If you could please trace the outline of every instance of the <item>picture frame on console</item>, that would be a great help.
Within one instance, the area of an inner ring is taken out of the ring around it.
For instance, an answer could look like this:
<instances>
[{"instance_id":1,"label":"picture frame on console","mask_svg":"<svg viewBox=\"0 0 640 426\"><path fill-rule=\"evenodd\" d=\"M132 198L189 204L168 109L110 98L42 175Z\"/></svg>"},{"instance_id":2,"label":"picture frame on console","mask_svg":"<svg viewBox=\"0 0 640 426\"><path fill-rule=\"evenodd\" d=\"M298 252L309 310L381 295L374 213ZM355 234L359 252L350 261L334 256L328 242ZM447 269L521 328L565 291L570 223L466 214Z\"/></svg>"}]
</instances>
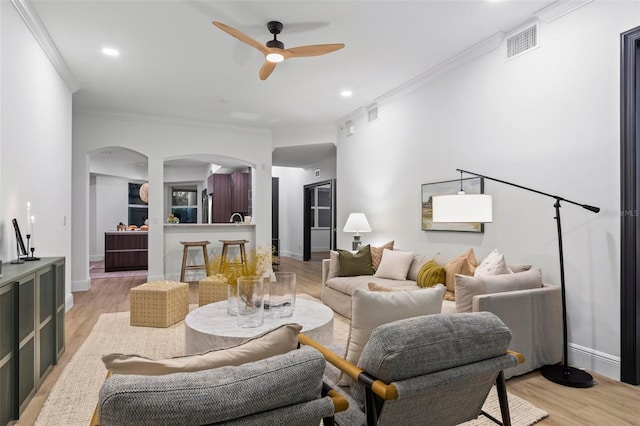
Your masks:
<instances>
[{"instance_id":1,"label":"picture frame on console","mask_svg":"<svg viewBox=\"0 0 640 426\"><path fill-rule=\"evenodd\" d=\"M458 193L462 184L462 190L467 194L484 194L484 179L476 177L468 178L430 183L422 184L421 193L422 193L421 224L422 231L448 231L463 232L484 233L484 223L434 223L432 212L432 197L439 195L454 195Z\"/></svg>"}]
</instances>

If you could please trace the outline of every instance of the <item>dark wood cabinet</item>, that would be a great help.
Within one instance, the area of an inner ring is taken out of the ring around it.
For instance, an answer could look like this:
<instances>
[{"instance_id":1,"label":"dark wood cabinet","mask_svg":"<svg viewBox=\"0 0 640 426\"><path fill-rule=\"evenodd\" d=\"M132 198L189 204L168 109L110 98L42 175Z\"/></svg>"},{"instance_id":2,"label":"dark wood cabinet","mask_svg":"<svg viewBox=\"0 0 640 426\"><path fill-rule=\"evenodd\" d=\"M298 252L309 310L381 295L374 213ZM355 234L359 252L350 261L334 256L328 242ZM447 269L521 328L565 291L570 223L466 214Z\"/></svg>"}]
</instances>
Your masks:
<instances>
[{"instance_id":1,"label":"dark wood cabinet","mask_svg":"<svg viewBox=\"0 0 640 426\"><path fill-rule=\"evenodd\" d=\"M0 280L0 425L5 425L18 418L40 386L42 382L64 351L65 273L65 258L43 258L38 261L5 265Z\"/></svg>"},{"instance_id":2,"label":"dark wood cabinet","mask_svg":"<svg viewBox=\"0 0 640 426\"><path fill-rule=\"evenodd\" d=\"M148 267L148 235L147 231L109 231L105 233L105 272L136 270L146 270Z\"/></svg>"},{"instance_id":3,"label":"dark wood cabinet","mask_svg":"<svg viewBox=\"0 0 640 426\"><path fill-rule=\"evenodd\" d=\"M232 212L240 212L246 215L249 211L248 206L250 181L250 177L249 173L236 172L231 175L232 185L231 198Z\"/></svg>"},{"instance_id":4,"label":"dark wood cabinet","mask_svg":"<svg viewBox=\"0 0 640 426\"><path fill-rule=\"evenodd\" d=\"M249 205L249 197L251 182L250 173L236 172L232 174L212 174L207 179L207 189L208 193L212 198L212 223L225 223L229 221L233 212L241 212L243 215L250 214Z\"/></svg>"},{"instance_id":5,"label":"dark wood cabinet","mask_svg":"<svg viewBox=\"0 0 640 426\"><path fill-rule=\"evenodd\" d=\"M212 200L212 222L215 223L228 222L232 214L231 201L232 186L231 181L231 175L223 174L213 174L213 190L211 194Z\"/></svg>"}]
</instances>

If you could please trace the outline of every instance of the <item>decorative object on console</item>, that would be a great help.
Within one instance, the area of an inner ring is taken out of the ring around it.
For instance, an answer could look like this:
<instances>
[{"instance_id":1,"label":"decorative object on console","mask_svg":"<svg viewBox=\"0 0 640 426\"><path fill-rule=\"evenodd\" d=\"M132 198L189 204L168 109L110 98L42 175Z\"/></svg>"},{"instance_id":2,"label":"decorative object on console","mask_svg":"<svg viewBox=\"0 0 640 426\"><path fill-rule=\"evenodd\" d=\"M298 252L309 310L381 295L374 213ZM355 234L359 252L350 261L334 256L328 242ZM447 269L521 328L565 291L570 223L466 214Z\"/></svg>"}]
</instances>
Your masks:
<instances>
[{"instance_id":1,"label":"decorative object on console","mask_svg":"<svg viewBox=\"0 0 640 426\"><path fill-rule=\"evenodd\" d=\"M12 222L14 229L16 240L16 252L17 256L15 261L11 261L11 264L20 264L24 262L23 257L26 257L28 253L25 247L21 232L16 218L12 218Z\"/></svg>"},{"instance_id":2,"label":"decorative object on console","mask_svg":"<svg viewBox=\"0 0 640 426\"><path fill-rule=\"evenodd\" d=\"M536 193L554 199L555 218L557 227L557 231L559 254L560 276L563 324L563 364L553 365L546 365L541 368L542 375L546 378L556 383L567 386L584 388L594 385L593 378L589 373L574 367L568 366L568 347L566 301L564 262L560 212L561 202L565 202L576 205L595 213L599 212L600 208L593 206L572 201L559 196L543 192L510 182L494 178L460 169L456 169L462 174L465 173L478 177L516 187L527 191ZM467 197L464 193L459 195L451 197L442 197L449 200L438 207L439 201L434 201L434 208L452 208L456 205L468 205L468 202L463 199ZM437 213L440 220L450 221L452 217L456 217L457 213L448 218L448 210Z\"/></svg>"},{"instance_id":3,"label":"decorative object on console","mask_svg":"<svg viewBox=\"0 0 640 426\"><path fill-rule=\"evenodd\" d=\"M179 218L177 217L172 213L173 214L169 214L167 219L167 223L174 224L180 223L179 222Z\"/></svg>"},{"instance_id":4,"label":"decorative object on console","mask_svg":"<svg viewBox=\"0 0 640 426\"><path fill-rule=\"evenodd\" d=\"M360 232L371 232L371 228L364 213L351 213L348 218L343 230L345 232L355 232L354 239L352 243L352 249L357 251L361 244L361 239Z\"/></svg>"},{"instance_id":5,"label":"decorative object on console","mask_svg":"<svg viewBox=\"0 0 640 426\"><path fill-rule=\"evenodd\" d=\"M469 178L465 179L455 180L424 184L422 186L422 230L427 231L446 231L475 232L480 233L484 232L484 227L483 222L477 221L466 221L462 222L435 220L434 215L435 208L434 201L436 197L441 198L441 196L455 194L461 192L474 195L473 199L476 199L475 195L483 194L484 190L484 181L480 178Z\"/></svg>"}]
</instances>

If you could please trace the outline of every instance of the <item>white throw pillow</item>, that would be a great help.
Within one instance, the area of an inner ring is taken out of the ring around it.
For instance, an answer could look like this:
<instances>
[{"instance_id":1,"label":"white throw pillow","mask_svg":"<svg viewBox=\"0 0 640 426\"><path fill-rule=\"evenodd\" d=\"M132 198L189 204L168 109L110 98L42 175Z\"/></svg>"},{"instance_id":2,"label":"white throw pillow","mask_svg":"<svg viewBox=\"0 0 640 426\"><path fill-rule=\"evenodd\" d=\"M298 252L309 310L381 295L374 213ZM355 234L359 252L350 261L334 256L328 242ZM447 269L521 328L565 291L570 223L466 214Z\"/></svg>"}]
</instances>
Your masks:
<instances>
[{"instance_id":1,"label":"white throw pillow","mask_svg":"<svg viewBox=\"0 0 640 426\"><path fill-rule=\"evenodd\" d=\"M445 288L441 283L433 287L410 291L372 292L356 289L352 297L352 316L345 360L357 365L362 351L374 329L380 325L407 318L440 313L441 311ZM350 383L349 379L345 376L338 384L345 386Z\"/></svg>"},{"instance_id":2,"label":"white throw pillow","mask_svg":"<svg viewBox=\"0 0 640 426\"><path fill-rule=\"evenodd\" d=\"M407 274L414 258L414 253L409 251L395 251L384 249L383 252L382 259L378 268L374 275L376 277L397 280L406 280Z\"/></svg>"},{"instance_id":3,"label":"white throw pillow","mask_svg":"<svg viewBox=\"0 0 640 426\"><path fill-rule=\"evenodd\" d=\"M253 362L289 352L296 349L298 345L298 334L302 328L301 324L290 323L278 327L246 341L238 345L224 349L214 350L202 353L157 360L138 355L133 355L114 353L103 355L102 360L108 370L115 374L156 375L207 370L224 366L238 366L249 362Z\"/></svg>"},{"instance_id":4,"label":"white throw pillow","mask_svg":"<svg viewBox=\"0 0 640 426\"><path fill-rule=\"evenodd\" d=\"M512 272L507 265L504 258L504 255L495 249L476 267L473 277L492 275L508 274Z\"/></svg>"}]
</instances>

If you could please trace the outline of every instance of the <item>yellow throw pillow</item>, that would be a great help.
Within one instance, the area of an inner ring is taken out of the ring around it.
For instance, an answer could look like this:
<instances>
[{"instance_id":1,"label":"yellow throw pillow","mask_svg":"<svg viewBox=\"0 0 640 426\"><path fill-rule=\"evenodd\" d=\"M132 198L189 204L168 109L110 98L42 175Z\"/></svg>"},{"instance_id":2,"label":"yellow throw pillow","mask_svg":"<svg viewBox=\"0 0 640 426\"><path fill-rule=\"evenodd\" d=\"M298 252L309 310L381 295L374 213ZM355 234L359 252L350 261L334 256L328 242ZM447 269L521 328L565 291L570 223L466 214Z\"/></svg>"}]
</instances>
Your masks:
<instances>
[{"instance_id":1,"label":"yellow throw pillow","mask_svg":"<svg viewBox=\"0 0 640 426\"><path fill-rule=\"evenodd\" d=\"M475 269L477 266L477 261L473 249L469 249L468 251L452 260L445 266L446 274L446 287L448 291L455 292L455 274L459 274L473 276Z\"/></svg>"},{"instance_id":2,"label":"yellow throw pillow","mask_svg":"<svg viewBox=\"0 0 640 426\"><path fill-rule=\"evenodd\" d=\"M372 265L374 272L377 270L382 258L383 252L384 249L393 250L394 245L394 241L391 241L379 247L370 246L371 254Z\"/></svg>"},{"instance_id":3,"label":"yellow throw pillow","mask_svg":"<svg viewBox=\"0 0 640 426\"><path fill-rule=\"evenodd\" d=\"M298 344L298 335L303 326L299 324L292 323L283 325L245 342L239 345L224 349L210 351L204 353L157 360L137 355L130 355L114 353L103 356L102 360L108 370L115 374L159 375L183 372L193 372L227 366L238 366L249 362L253 362L289 352L296 349Z\"/></svg>"},{"instance_id":4,"label":"yellow throw pillow","mask_svg":"<svg viewBox=\"0 0 640 426\"><path fill-rule=\"evenodd\" d=\"M417 279L417 284L421 287L432 287L439 283L445 284L446 278L446 273L445 268L437 264L434 260L430 260L422 266L418 274Z\"/></svg>"}]
</instances>

